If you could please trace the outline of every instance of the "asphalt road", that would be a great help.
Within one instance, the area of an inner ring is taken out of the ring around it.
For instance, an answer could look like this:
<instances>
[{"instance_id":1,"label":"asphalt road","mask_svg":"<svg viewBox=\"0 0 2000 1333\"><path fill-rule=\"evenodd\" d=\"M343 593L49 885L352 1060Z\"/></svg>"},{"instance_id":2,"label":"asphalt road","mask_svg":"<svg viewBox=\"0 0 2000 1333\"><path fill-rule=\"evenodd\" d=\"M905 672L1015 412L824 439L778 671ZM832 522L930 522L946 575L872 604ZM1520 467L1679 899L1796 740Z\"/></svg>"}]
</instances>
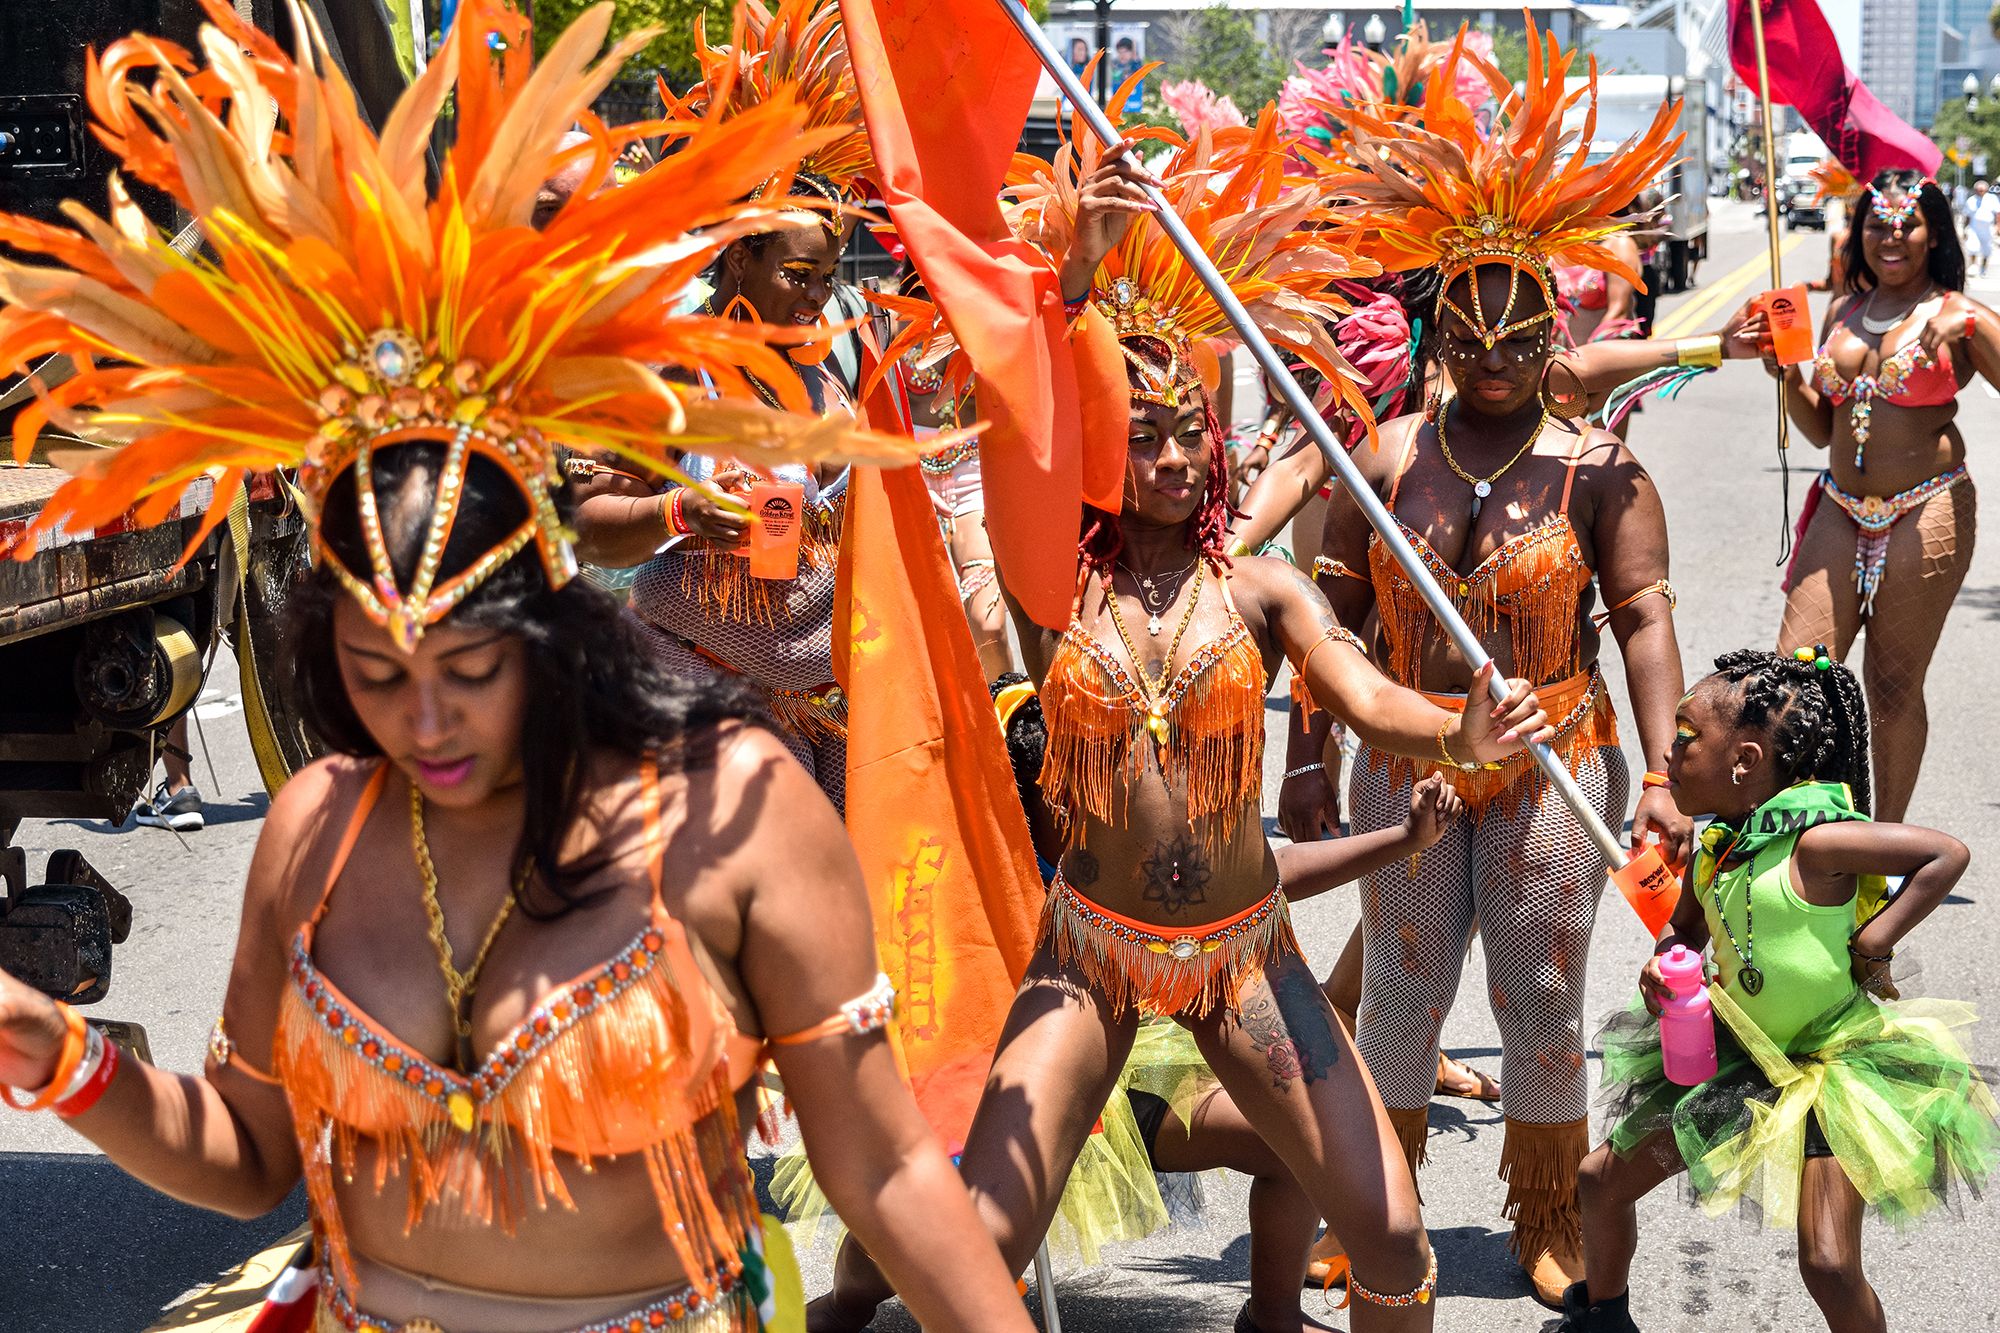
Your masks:
<instances>
[{"instance_id":1,"label":"asphalt road","mask_svg":"<svg viewBox=\"0 0 2000 1333\"><path fill-rule=\"evenodd\" d=\"M46 1117L0 1116L0 1333L143 1330L170 1304L299 1221L298 1200L259 1223L239 1224L165 1200L129 1182ZM21 831L35 867L49 849L75 845L134 899L136 923L102 1014L144 1022L163 1065L192 1070L222 993L242 880L265 804L248 757L225 660L200 711L215 776L198 760L197 779L211 799L209 829L183 839L159 830L48 822ZM1729 365L1666 405L1649 405L1631 437L1662 489L1672 534L1680 639L1691 678L1721 651L1772 642L1782 604L1774 566L1781 521L1772 384L1752 365ZM2000 921L1983 888L2000 851L1985 783L2000 725L1981 701L1995 690L1976 663L2000 660L2000 555L1977 555L1930 682L1933 740L1911 818L1950 830L1972 845L1975 867L1959 892L1915 937L1907 955L1922 966L1921 990L2000 1011L1990 947ZM1796 1274L1796 1241L1729 1217L1710 1220L1670 1189L1644 1202L1633 1311L1647 1330L1790 1330L1821 1326ZM1239 1178L1206 1181L1202 1214L1144 1242L1114 1250L1109 1267L1060 1274L1060 1316L1069 1333L1227 1329L1244 1297L1246 1189ZM1497 1109L1459 1100L1435 1103L1423 1196L1441 1271L1437 1328L1454 1332L1541 1329L1551 1317L1531 1300L1505 1249ZM1903 1235L1871 1223L1866 1239L1869 1272L1900 1330L1976 1329L2000 1325L1992 1275L2000 1271L2000 1210L1989 1198ZM1746 206L1720 206L1715 213L1712 255L1694 292L1662 301L1663 323L1685 308L1683 333L1710 329L1762 276L1743 270L1761 252L1762 224ZM1627 998L1648 944L1631 913L1614 898L1603 905L1592 961L1586 1029ZM1448 1050L1480 1067L1498 1069L1497 1041L1476 951L1443 1037ZM1329 964L1357 915L1353 896L1331 893L1298 912L1298 932L1310 958ZM1961 427L1976 444L2000 432L2000 401L1981 384L1962 398ZM1809 232L1789 251L1787 272L1796 279L1822 272L1824 239ZM2000 1027L1989 1021L1972 1038L1980 1059L2000 1064ZM831 1249L807 1248L807 1291L824 1289ZM1793 513L1816 464L1811 449L1794 450ZM1305 1308L1335 1328L1348 1323L1308 1295ZM877 1322L884 1331L915 1327L898 1309ZM2000 295L1999 279L1973 287L1988 302ZM1272 747L1269 790L1275 792L1281 749Z\"/></svg>"}]
</instances>

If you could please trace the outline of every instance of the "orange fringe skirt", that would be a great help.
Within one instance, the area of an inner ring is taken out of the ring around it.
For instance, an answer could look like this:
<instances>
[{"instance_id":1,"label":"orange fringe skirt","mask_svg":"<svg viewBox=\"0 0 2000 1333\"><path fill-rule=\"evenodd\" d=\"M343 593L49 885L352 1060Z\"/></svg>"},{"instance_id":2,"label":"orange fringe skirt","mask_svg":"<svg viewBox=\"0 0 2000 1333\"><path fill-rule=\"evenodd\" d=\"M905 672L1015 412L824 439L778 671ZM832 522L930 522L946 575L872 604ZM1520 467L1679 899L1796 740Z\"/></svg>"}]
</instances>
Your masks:
<instances>
[{"instance_id":1,"label":"orange fringe skirt","mask_svg":"<svg viewBox=\"0 0 2000 1333\"><path fill-rule=\"evenodd\" d=\"M1149 1016L1206 1016L1218 1003L1234 1007L1243 984L1283 952L1299 953L1281 883L1245 912L1205 925L1179 931L1135 920L1098 906L1057 875L1047 895L1037 944L1048 945L1059 963L1075 966L1120 1016L1133 1006Z\"/></svg>"},{"instance_id":2,"label":"orange fringe skirt","mask_svg":"<svg viewBox=\"0 0 2000 1333\"><path fill-rule=\"evenodd\" d=\"M1596 665L1565 680L1535 687L1539 702L1558 730L1552 746L1574 774L1601 746L1618 744L1615 714ZM1492 767L1469 771L1374 751L1373 763L1414 781L1439 771L1457 793L1474 819L1499 800L1511 814L1542 779L1530 755L1524 750ZM1457 711L1465 707L1465 695L1427 692L1423 696L1446 710Z\"/></svg>"}]
</instances>

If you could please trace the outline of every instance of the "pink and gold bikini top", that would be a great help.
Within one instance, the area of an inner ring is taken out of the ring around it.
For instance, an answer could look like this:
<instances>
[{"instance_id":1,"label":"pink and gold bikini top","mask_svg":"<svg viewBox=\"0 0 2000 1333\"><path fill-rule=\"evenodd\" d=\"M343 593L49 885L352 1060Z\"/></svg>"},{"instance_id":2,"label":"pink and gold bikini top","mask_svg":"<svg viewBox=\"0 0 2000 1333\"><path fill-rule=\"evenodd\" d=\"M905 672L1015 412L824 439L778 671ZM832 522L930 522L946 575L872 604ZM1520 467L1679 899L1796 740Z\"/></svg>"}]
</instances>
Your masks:
<instances>
[{"instance_id":1,"label":"pink and gold bikini top","mask_svg":"<svg viewBox=\"0 0 2000 1333\"><path fill-rule=\"evenodd\" d=\"M1568 515L1569 503L1584 438L1581 434L1568 459L1559 506L1546 521L1501 543L1469 573L1460 573L1438 555L1424 536L1397 518L1397 523L1418 555L1476 633L1487 640L1505 618L1509 628L1515 672L1539 686L1567 678L1579 671L1578 607L1593 578ZM1441 632L1424 599L1380 540L1370 535L1369 564L1392 679L1412 689L1422 689L1423 648ZM1414 460L1420 431L1412 430L1386 502L1392 515L1402 480Z\"/></svg>"},{"instance_id":2,"label":"pink and gold bikini top","mask_svg":"<svg viewBox=\"0 0 2000 1333\"><path fill-rule=\"evenodd\" d=\"M570 1157L587 1170L596 1159L636 1154L645 1160L665 1235L688 1280L707 1297L742 1271L742 1251L761 1226L754 1185L747 1167L735 1096L762 1064L766 1041L739 1033L727 1008L694 959L683 926L665 911L662 896L664 838L657 768L648 761L643 784L651 897L648 923L623 950L542 997L469 1074L446 1068L406 1045L349 1000L314 964L313 939L346 861L387 780L388 764L377 770L351 816L315 909L291 943L290 983L280 1007L271 1077L227 1055L254 1076L273 1078L288 1094L316 1226L345 1288L356 1289L352 1260L335 1193L336 1180L353 1179L357 1142L375 1147L374 1186L400 1173L408 1184L408 1227L443 1200L470 1218L509 1229L525 1203L574 1209L557 1157ZM878 988L811 1029L769 1041L791 1045L836 1032L874 1030L893 1001Z\"/></svg>"},{"instance_id":3,"label":"pink and gold bikini top","mask_svg":"<svg viewBox=\"0 0 2000 1333\"><path fill-rule=\"evenodd\" d=\"M1934 358L1915 340L1880 358L1874 371L1846 379L1838 371L1831 349L1834 333L1848 326L1845 312L1813 359L1812 386L1837 406L1854 398L1857 413L1874 398L1904 407L1936 406L1952 402L1960 390L1949 358Z\"/></svg>"},{"instance_id":4,"label":"pink and gold bikini top","mask_svg":"<svg viewBox=\"0 0 2000 1333\"><path fill-rule=\"evenodd\" d=\"M1218 575L1230 623L1224 633L1200 647L1170 679L1163 694L1152 701L1128 668L1082 626L1080 608L1089 570L1081 574L1071 622L1054 653L1040 695L1049 738L1040 782L1052 811L1075 832L1079 813L1107 823L1115 823L1114 797L1128 794L1141 772L1149 745L1169 785L1185 786L1190 822L1213 821L1212 830L1225 842L1261 793L1266 678L1261 653L1235 607L1226 574ZM1211 577L1204 561L1196 577Z\"/></svg>"}]
</instances>

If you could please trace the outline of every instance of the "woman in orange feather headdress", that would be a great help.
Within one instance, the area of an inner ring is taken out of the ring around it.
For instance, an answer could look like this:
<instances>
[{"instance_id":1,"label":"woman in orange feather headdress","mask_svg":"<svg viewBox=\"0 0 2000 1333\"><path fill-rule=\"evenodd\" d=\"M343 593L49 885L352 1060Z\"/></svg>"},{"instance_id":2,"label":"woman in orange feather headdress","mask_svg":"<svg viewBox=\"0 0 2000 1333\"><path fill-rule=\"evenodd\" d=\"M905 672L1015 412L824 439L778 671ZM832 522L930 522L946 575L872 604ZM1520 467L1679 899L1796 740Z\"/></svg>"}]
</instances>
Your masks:
<instances>
[{"instance_id":1,"label":"woman in orange feather headdress","mask_svg":"<svg viewBox=\"0 0 2000 1333\"><path fill-rule=\"evenodd\" d=\"M661 664L676 676L747 679L762 691L791 751L843 811L846 779L846 698L834 679L832 660L837 558L843 526L846 475L841 465L781 468L777 479L801 486L804 510L798 574L789 580L754 577L745 555L748 527L743 505L756 460L702 447L681 461L690 483L602 470L583 487L578 522L581 549L593 563L635 569L631 603ZM850 417L859 366L854 334L830 332L863 308L843 296L836 278L849 227L848 207L873 163L835 0L786 0L773 12L754 0L740 0L731 45L710 47L697 28L696 52L704 79L681 98L662 88L670 123L757 119L774 103L800 107L808 130L796 173L758 186L759 195L790 200L772 224L726 237L705 277L702 310L764 329L770 340L764 367L741 369L754 391L774 403L779 385L806 396L815 411Z\"/></svg>"},{"instance_id":2,"label":"woman in orange feather headdress","mask_svg":"<svg viewBox=\"0 0 2000 1333\"><path fill-rule=\"evenodd\" d=\"M1384 679L1302 573L1277 560L1226 557L1227 487L1212 399L1213 345L1230 332L1219 306L1149 213L1131 141L1107 152L1079 133L1053 164L1018 158L1011 195L1015 227L1049 254L1091 366L1110 365L1097 390L1120 395L1127 445L1120 510L1087 509L1071 624L1059 635L1015 617L1030 674L1037 678L1049 742L1039 787L1062 832L1063 851L1045 904L1040 943L1021 985L961 1161L1010 1262L1025 1263L1044 1233L1077 1153L1109 1096L1144 1016L1180 1020L1241 1110L1354 1248L1353 1325L1358 1331L1429 1328L1436 1274L1415 1196L1363 1068L1296 948L1284 889L1259 820L1266 687L1277 664L1289 657L1309 694L1387 750L1495 762L1541 731L1544 717L1526 687L1449 712ZM1189 143L1162 132L1164 193L1265 333L1322 374L1331 392L1370 428L1357 379L1331 342L1335 281L1373 270L1333 238L1316 189L1287 175L1287 144L1269 116L1258 127L1199 134ZM850 1248L817 1315L823 1328L864 1326L884 1288Z\"/></svg>"},{"instance_id":3,"label":"woman in orange feather headdress","mask_svg":"<svg viewBox=\"0 0 2000 1333\"><path fill-rule=\"evenodd\" d=\"M1578 424L1589 394L1553 341L1558 263L1624 271L1608 242L1636 221L1616 214L1674 152L1672 108L1603 164L1586 164L1589 132L1564 134L1564 112L1586 93L1568 81L1574 57L1530 27L1528 75L1520 93L1488 62L1460 50L1499 106L1490 128L1481 126L1447 74L1429 82L1420 120L1350 111L1358 168L1331 182L1360 250L1394 269L1440 268L1439 339L1448 393L1382 427L1383 448L1355 459L1496 662L1532 681L1560 732L1556 747L1604 819L1617 828L1627 809L1628 780L1598 662L1598 628L1608 622L1622 652L1645 754L1664 764L1681 684L1661 505L1646 472L1615 436ZM1508 1124L1501 1164L1516 1253L1541 1299L1553 1304L1581 1271L1574 1181L1587 1141L1587 1091L1579 1033L1584 967L1604 863L1560 799L1524 757L1483 767L1435 753L1415 764L1366 745L1356 765L1347 809L1356 830L1386 827L1416 781L1440 770L1474 813L1418 861L1370 876L1363 897L1364 970L1357 1039L1413 1167L1421 1160L1440 1027L1456 991L1473 920L1478 919L1503 1046L1502 1100ZM1379 612L1384 666L1394 679L1447 705L1480 689L1410 582L1344 493L1334 499L1318 574L1337 614L1352 624ZM1649 779L1633 827L1684 848L1688 822ZM1590 600L1600 588L1609 610L1593 621ZM1697 355L1720 360L1714 340L1698 340Z\"/></svg>"},{"instance_id":4,"label":"woman in orange feather headdress","mask_svg":"<svg viewBox=\"0 0 2000 1333\"><path fill-rule=\"evenodd\" d=\"M182 257L113 184L109 220L70 208L71 230L0 216L0 238L51 263L0 262L0 362L65 352L82 369L31 409L24 442L43 418L103 448L50 503L38 526L158 514L196 476L215 480L217 521L248 473L297 468L318 553L287 636L301 712L336 754L296 774L274 802L251 869L233 972L202 1077L178 1078L124 1055L71 1010L0 972L0 1096L24 1110L52 1109L135 1176L181 1198L246 1217L274 1208L303 1180L318 1242L317 1331L465 1329L744 1331L768 1327L795 1286L779 1229L761 1219L742 1141L760 1064L774 1058L817 1153L820 1182L933 1328L1031 1328L961 1185L920 1121L882 1032L896 998L875 967L867 900L835 815L738 692L666 678L606 597L573 576L562 461L571 450L616 455L631 469L664 467L665 446L700 441L765 465L833 457L911 463L907 443L786 410L807 405L796 380L760 405L748 377L782 383L782 361L758 326L676 311L672 299L731 237L771 227L774 204L741 201L824 142L791 98L674 128L680 149L641 181L599 194L619 141L586 110L644 33L600 53L612 7L589 10L531 70L524 23L492 0L468 0L437 57L374 134L303 9L296 60L211 0L203 62L144 36L117 43L89 66L97 129L133 178L169 194L201 222L208 253ZM584 186L535 228L537 189L580 157ZM425 151L446 98L455 98L456 137L430 190ZM720 396L693 393L660 377L658 365L707 374ZM579 118L589 141L562 146Z\"/></svg>"}]
</instances>

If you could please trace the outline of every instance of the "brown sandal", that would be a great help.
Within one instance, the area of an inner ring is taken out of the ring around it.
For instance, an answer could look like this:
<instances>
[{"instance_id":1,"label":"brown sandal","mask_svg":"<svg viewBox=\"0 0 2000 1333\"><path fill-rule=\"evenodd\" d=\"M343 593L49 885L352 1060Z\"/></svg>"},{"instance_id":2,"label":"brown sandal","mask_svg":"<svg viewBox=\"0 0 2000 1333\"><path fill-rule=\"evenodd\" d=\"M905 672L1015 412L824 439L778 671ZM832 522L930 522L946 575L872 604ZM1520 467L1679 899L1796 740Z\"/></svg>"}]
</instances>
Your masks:
<instances>
[{"instance_id":1,"label":"brown sandal","mask_svg":"<svg viewBox=\"0 0 2000 1333\"><path fill-rule=\"evenodd\" d=\"M1435 1089L1436 1095L1475 1100L1490 1103L1500 1101L1501 1085L1497 1078L1472 1068L1440 1052Z\"/></svg>"}]
</instances>

